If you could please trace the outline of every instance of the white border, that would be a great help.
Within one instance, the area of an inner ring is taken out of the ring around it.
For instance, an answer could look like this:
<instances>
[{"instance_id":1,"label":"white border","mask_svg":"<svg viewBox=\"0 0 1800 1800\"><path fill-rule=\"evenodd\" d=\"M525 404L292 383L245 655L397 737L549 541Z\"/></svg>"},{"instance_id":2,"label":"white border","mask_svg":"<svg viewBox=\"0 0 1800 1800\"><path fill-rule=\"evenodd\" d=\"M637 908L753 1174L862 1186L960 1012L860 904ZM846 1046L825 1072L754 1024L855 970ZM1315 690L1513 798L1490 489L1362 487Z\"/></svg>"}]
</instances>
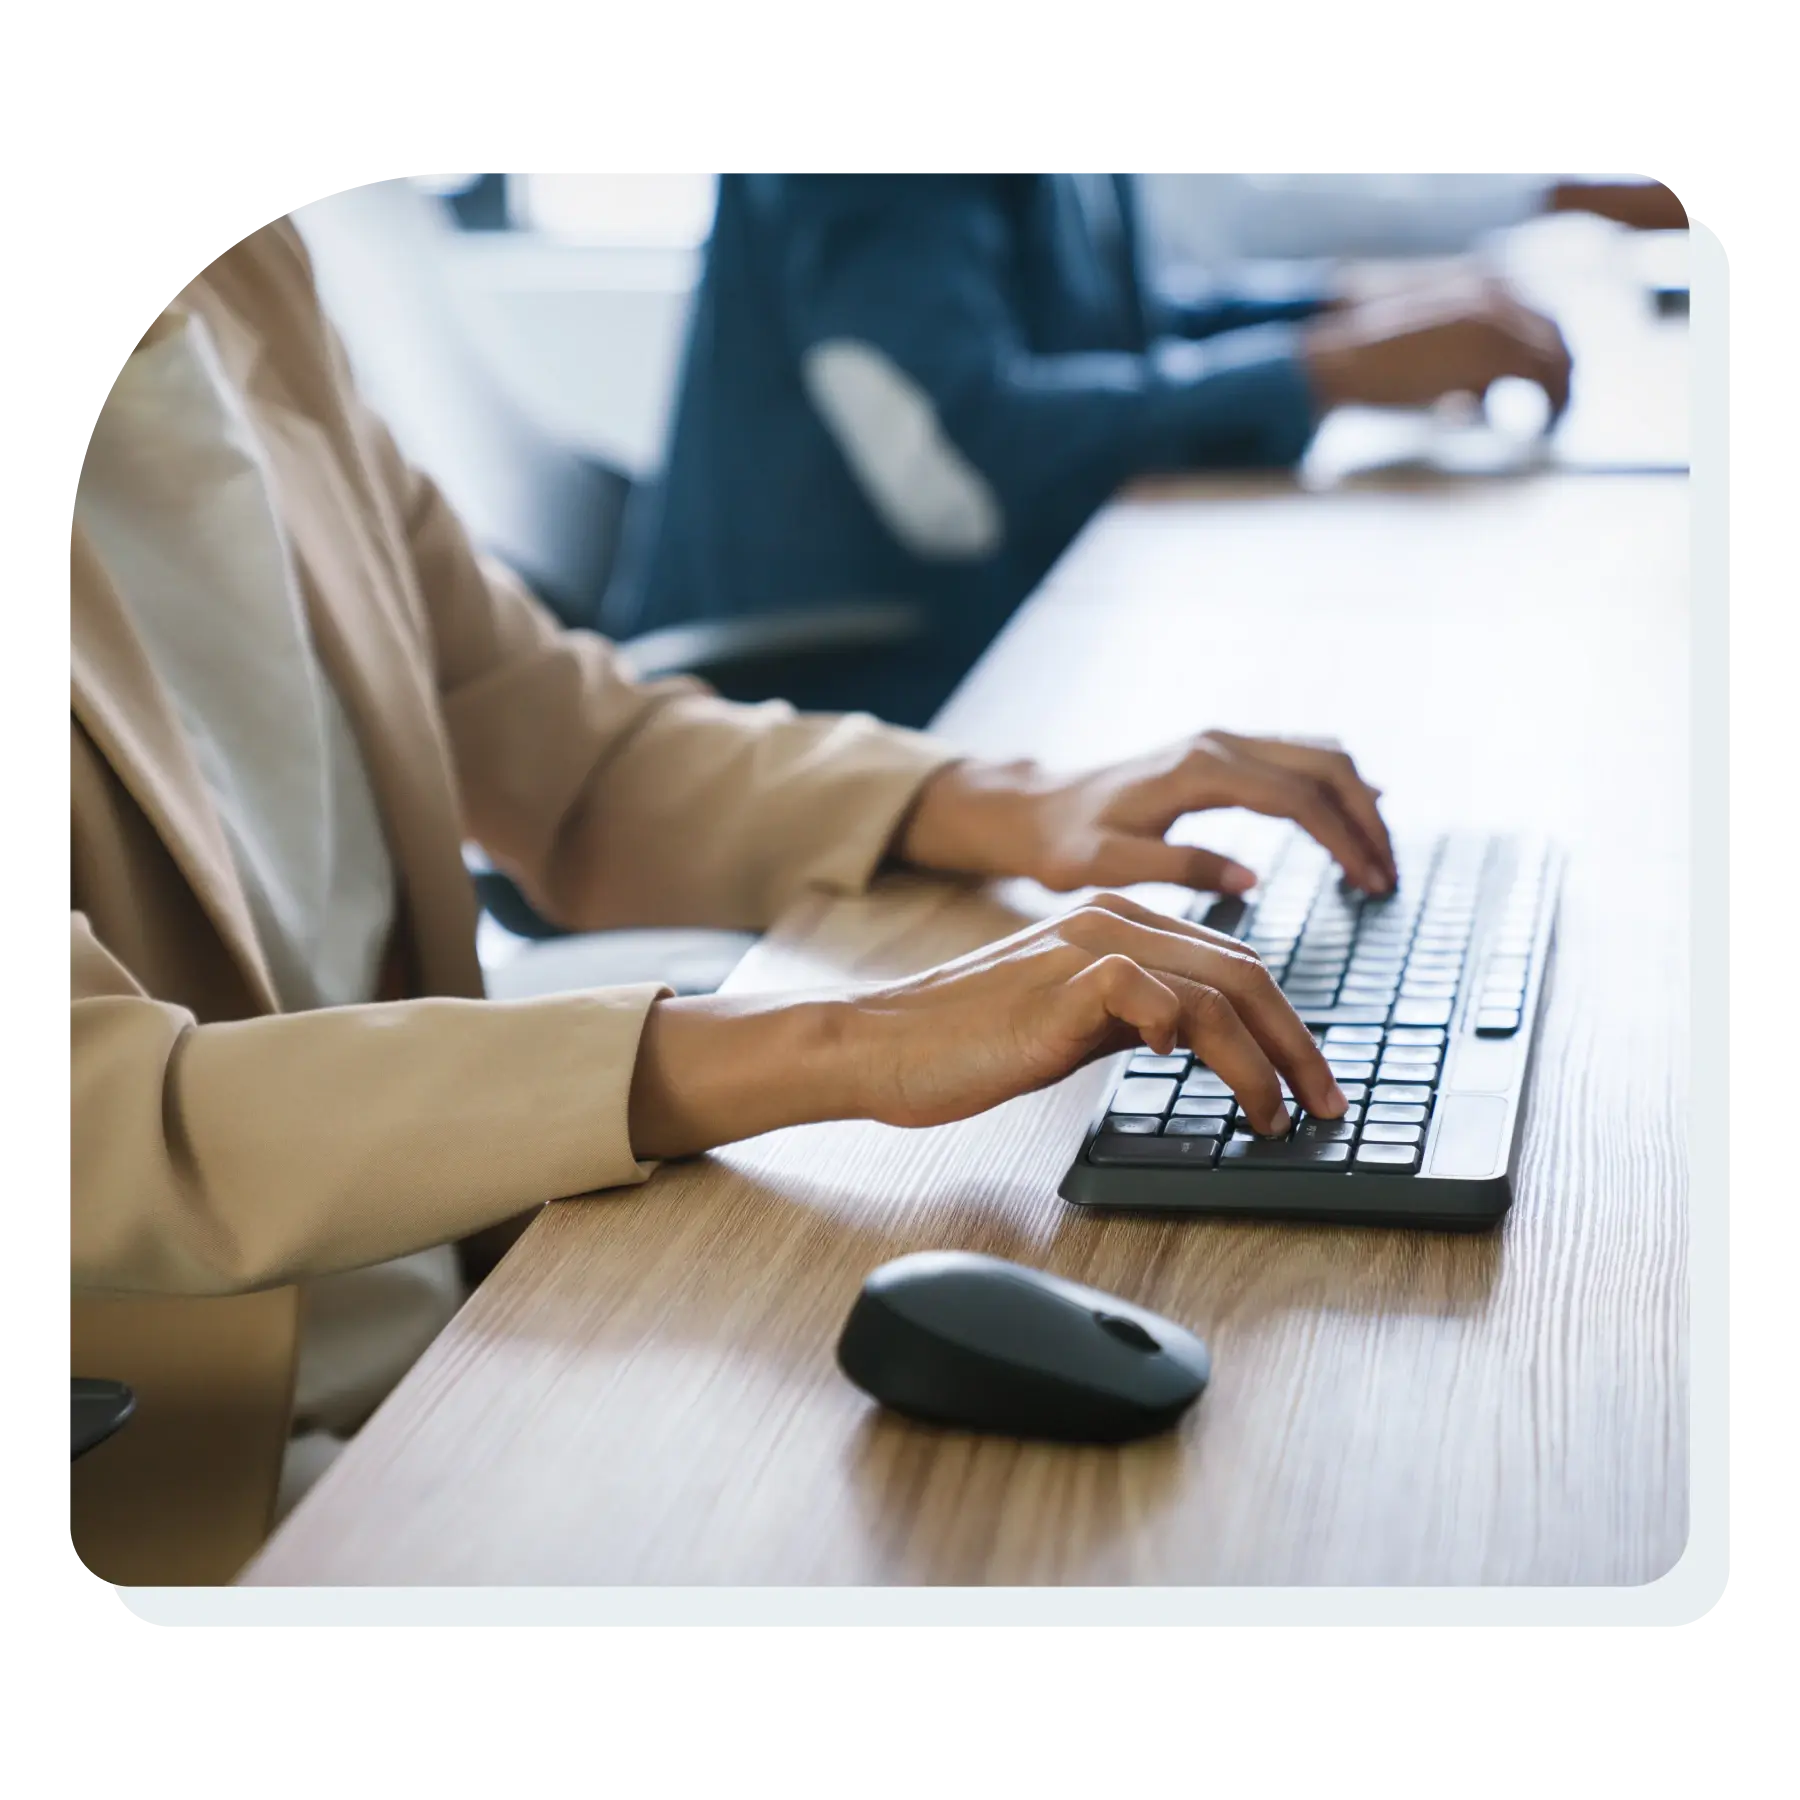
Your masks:
<instances>
[{"instance_id":1,"label":"white border","mask_svg":"<svg viewBox=\"0 0 1800 1800\"><path fill-rule=\"evenodd\" d=\"M1211 1631L1678 1631L1714 1612L1737 1570L1737 1148L1728 1132L1717 1134L1704 1188L1690 1188L1690 1538L1678 1565L1643 1588L1150 1588L1146 1589L766 1588L135 1588L116 1591L123 1612L165 1631L935 1631L943 1629ZM1693 220L1694 409L1692 667L1694 671L1692 869L1705 869L1705 909L1695 908L1691 1110L1696 1118L1731 1118L1737 1065L1737 269L1715 226Z\"/></svg>"}]
</instances>

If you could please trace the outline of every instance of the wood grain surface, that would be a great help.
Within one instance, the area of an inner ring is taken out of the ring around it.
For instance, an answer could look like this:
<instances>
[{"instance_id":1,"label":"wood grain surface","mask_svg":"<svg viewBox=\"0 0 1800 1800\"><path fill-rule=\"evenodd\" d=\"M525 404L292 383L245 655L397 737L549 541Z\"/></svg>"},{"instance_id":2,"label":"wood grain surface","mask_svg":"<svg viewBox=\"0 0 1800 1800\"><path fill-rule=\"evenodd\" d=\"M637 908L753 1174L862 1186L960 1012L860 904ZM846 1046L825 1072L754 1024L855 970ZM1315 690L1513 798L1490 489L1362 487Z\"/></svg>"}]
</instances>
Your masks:
<instances>
[{"instance_id":1,"label":"wood grain surface","mask_svg":"<svg viewBox=\"0 0 1800 1800\"><path fill-rule=\"evenodd\" d=\"M1302 496L1283 484L1218 484L1115 505L1088 531L953 702L942 728L969 749L1082 765L1204 726L1337 733L1355 752L1397 822L1539 826L1562 838L1571 855L1517 1202L1491 1237L1088 1217L1055 1196L1110 1065L959 1126L915 1132L855 1124L783 1132L659 1174L643 1190L556 1205L530 1231L248 1571L249 1583L1616 1584L1651 1580L1678 1559L1686 1534L1685 1125L1689 572L1687 482L1679 478L1549 478ZM835 1335L867 1271L898 1253L953 1245L996 1252L1119 1292L1194 1326L1213 1347L1215 1383L1175 1434L1121 1451L1023 1447L884 1419L834 1368ZM803 905L748 959L736 983L778 986L917 968L1005 930L1050 900L900 878L863 900ZM1255 847L1248 821L1198 820L1193 836Z\"/></svg>"}]
</instances>

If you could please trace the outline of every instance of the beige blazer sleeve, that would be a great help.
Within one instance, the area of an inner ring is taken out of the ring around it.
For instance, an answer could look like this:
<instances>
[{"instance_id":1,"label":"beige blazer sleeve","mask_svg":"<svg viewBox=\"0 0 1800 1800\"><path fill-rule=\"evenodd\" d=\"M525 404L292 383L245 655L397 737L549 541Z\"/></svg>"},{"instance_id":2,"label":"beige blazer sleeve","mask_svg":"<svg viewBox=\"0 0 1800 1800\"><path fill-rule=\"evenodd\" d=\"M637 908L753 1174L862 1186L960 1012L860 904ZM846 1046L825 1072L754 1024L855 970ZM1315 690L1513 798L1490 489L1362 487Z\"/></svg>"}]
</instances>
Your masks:
<instances>
[{"instance_id":1,"label":"beige blazer sleeve","mask_svg":"<svg viewBox=\"0 0 1800 1800\"><path fill-rule=\"evenodd\" d=\"M467 1235L547 1200L644 1179L628 1138L628 1098L644 1015L660 991L646 986L502 1004L446 997L213 1023L152 994L77 911L71 914L73 1275L77 1287L124 1292L214 1294L243 1291L359 1266ZM760 927L809 886L853 890L868 880L922 782L949 759L943 747L863 718L798 718L784 705L736 709L682 683L635 684L600 638L563 630L505 572L480 562L435 486L402 463L386 430L359 404L316 302L298 238L284 225L243 247L275 268L289 384L351 426L390 531L410 552L404 574L428 647L466 828L556 917L579 928L646 922ZM411 874L461 881L460 866Z\"/></svg>"},{"instance_id":2,"label":"beige blazer sleeve","mask_svg":"<svg viewBox=\"0 0 1800 1800\"><path fill-rule=\"evenodd\" d=\"M72 917L72 1275L76 1289L195 1295L240 1292L356 1267L471 1234L542 1201L639 1181L650 1171L632 1157L626 1120L630 1078L645 1012L661 990L645 986L506 1003L440 998L201 1024L186 1009L152 998L75 913Z\"/></svg>"}]
</instances>

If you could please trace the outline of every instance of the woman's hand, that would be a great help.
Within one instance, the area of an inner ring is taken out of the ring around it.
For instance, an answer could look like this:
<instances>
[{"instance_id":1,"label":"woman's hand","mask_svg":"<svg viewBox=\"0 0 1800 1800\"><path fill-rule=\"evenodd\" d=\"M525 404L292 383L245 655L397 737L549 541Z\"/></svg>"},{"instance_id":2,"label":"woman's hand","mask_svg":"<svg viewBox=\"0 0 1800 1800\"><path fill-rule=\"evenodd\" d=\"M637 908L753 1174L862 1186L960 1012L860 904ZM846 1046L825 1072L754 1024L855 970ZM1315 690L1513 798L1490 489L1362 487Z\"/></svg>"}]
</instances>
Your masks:
<instances>
[{"instance_id":1,"label":"woman's hand","mask_svg":"<svg viewBox=\"0 0 1800 1800\"><path fill-rule=\"evenodd\" d=\"M1302 1106L1323 1117L1340 1117L1347 1104L1313 1039L1257 956L1234 939L1107 893L1088 904L912 979L855 997L849 1056L861 1114L894 1125L921 1126L959 1119L1049 1085L1096 1058L1141 1043L1160 1053L1188 1047L1228 1083L1257 1130L1283 1133L1288 1125L1279 1078L1285 1076Z\"/></svg>"},{"instance_id":2,"label":"woman's hand","mask_svg":"<svg viewBox=\"0 0 1800 1800\"><path fill-rule=\"evenodd\" d=\"M839 996L784 1001L780 996L662 1000L648 1016L629 1105L631 1141L640 1158L678 1157L785 1125L859 1116L905 1127L958 1120L1053 1083L1092 1060L1139 1043L1161 1052L1188 1047L1229 1084L1256 1130L1277 1134L1287 1128L1281 1076L1307 1111L1328 1119L1341 1116L1347 1104L1313 1039L1256 955L1234 940L1112 894L916 977Z\"/></svg>"},{"instance_id":3,"label":"woman's hand","mask_svg":"<svg viewBox=\"0 0 1800 1800\"><path fill-rule=\"evenodd\" d=\"M1068 779L1051 778L1032 765L954 764L927 785L900 836L898 854L917 867L964 874L1031 877L1055 891L1151 882L1180 884L1200 891L1238 893L1255 885L1255 873L1215 853L1165 841L1170 827L1187 813L1234 806L1295 821L1334 856L1350 882L1369 893L1389 893L1397 880L1392 847L1377 805L1378 791L1363 780L1351 758L1334 744L1308 740L1241 736L1216 730L1138 759Z\"/></svg>"}]
</instances>

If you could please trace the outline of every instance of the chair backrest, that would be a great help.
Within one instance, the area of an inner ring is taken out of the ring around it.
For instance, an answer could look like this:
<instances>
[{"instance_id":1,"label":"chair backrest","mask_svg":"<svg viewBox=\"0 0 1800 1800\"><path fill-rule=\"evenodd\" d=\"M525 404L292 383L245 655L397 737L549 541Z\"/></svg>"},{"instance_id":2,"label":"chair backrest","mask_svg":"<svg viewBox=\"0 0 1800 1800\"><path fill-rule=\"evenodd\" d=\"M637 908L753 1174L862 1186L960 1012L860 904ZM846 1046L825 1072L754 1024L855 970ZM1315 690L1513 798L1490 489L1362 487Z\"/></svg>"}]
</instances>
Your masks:
<instances>
[{"instance_id":1,"label":"chair backrest","mask_svg":"<svg viewBox=\"0 0 1800 1800\"><path fill-rule=\"evenodd\" d=\"M561 442L515 401L484 356L450 284L446 253L452 229L445 204L408 181L388 181L346 191L297 211L295 221L312 254L323 299L347 347L361 389L386 420L405 454L435 479L481 546L508 564L568 623L598 624L601 603L616 560L630 481L625 474Z\"/></svg>"}]
</instances>

